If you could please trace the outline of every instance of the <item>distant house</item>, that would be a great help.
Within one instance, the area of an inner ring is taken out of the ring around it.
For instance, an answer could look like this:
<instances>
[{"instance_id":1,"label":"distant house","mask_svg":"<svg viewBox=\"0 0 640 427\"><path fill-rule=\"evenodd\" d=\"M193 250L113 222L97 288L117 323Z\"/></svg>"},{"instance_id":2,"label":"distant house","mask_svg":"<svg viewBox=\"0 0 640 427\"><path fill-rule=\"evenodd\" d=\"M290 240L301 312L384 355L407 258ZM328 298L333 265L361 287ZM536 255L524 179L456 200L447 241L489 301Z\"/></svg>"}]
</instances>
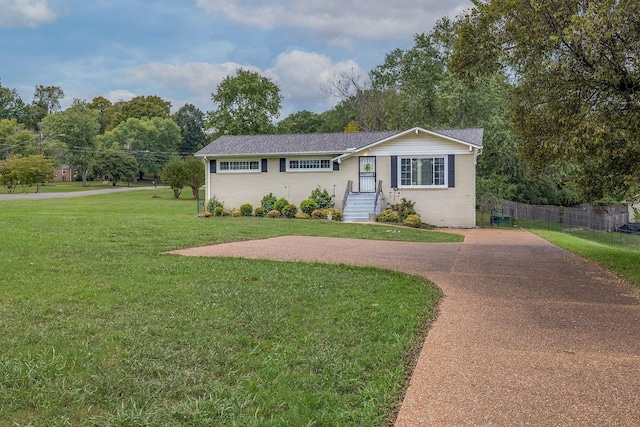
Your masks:
<instances>
[{"instance_id":1,"label":"distant house","mask_svg":"<svg viewBox=\"0 0 640 427\"><path fill-rule=\"evenodd\" d=\"M64 165L59 167L55 168L54 173L54 177L53 182L72 182L75 178L75 171L69 165Z\"/></svg>"},{"instance_id":2,"label":"distant house","mask_svg":"<svg viewBox=\"0 0 640 427\"><path fill-rule=\"evenodd\" d=\"M343 209L343 221L366 221L390 204L399 203L402 197L412 201L423 222L442 227L475 227L475 169L477 157L482 150L483 129L429 130L417 127L403 131L281 135L222 136L197 152L194 156L202 158L207 171L205 192L207 200L214 196L229 208L235 208L246 202L258 207L263 196L271 193L299 206L301 201L308 198L313 189L321 187L333 195L336 207Z\"/></svg>"}]
</instances>

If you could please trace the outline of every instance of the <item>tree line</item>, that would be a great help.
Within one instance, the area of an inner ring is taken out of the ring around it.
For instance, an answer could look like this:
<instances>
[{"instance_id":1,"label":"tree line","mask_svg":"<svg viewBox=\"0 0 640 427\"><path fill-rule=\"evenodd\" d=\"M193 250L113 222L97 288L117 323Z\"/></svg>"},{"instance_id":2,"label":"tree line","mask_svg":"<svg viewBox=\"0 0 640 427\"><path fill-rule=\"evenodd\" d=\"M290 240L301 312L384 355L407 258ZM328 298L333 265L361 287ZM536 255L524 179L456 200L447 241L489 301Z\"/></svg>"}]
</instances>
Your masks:
<instances>
[{"instance_id":1,"label":"tree line","mask_svg":"<svg viewBox=\"0 0 640 427\"><path fill-rule=\"evenodd\" d=\"M634 200L640 196L640 150L638 142L640 106L638 102L640 31L640 5L632 0L550 0L542 3L525 0L476 0L473 7L454 19L442 18L429 33L415 34L412 48L389 51L382 62L365 74L354 70L334 74L320 90L338 100L334 107L324 112L299 111L280 120L282 98L278 84L256 72L240 69L223 80L211 95L214 109L205 113L189 103L170 115L171 104L155 96L140 96L129 101L113 103L100 96L88 103L77 100L66 111L60 111L61 88L36 86L33 104L25 105L14 90L0 87L0 145L3 157L17 153L34 153L32 132L38 131L51 140L40 151L55 162L62 158L79 169L84 179L97 155L107 150L123 152L135 158L139 173L157 174L172 156L188 156L220 135L398 130L419 126L429 129L480 127L485 129L484 147L477 166L478 195L482 198L504 198L531 204L573 205L582 202Z\"/></svg>"}]
</instances>

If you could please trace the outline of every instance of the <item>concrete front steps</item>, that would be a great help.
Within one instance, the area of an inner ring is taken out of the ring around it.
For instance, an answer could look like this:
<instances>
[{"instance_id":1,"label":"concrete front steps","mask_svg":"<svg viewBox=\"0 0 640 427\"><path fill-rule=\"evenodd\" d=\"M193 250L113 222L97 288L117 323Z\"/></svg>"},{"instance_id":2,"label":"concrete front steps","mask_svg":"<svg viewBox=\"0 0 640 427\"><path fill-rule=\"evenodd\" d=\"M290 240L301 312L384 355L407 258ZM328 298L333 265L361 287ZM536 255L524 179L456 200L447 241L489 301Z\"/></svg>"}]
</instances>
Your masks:
<instances>
[{"instance_id":1,"label":"concrete front steps","mask_svg":"<svg viewBox=\"0 0 640 427\"><path fill-rule=\"evenodd\" d=\"M349 193L342 215L342 222L368 222L370 219L370 214L377 214L375 203L376 199L376 193Z\"/></svg>"}]
</instances>

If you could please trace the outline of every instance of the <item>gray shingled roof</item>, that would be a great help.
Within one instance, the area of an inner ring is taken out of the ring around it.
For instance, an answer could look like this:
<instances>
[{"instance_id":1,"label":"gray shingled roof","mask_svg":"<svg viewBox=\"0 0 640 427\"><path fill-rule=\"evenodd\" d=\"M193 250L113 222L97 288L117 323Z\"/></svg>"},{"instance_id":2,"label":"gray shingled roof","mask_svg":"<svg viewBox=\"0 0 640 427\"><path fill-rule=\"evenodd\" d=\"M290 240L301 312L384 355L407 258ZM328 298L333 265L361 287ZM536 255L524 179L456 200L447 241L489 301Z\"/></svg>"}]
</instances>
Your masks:
<instances>
[{"instance_id":1,"label":"gray shingled roof","mask_svg":"<svg viewBox=\"0 0 640 427\"><path fill-rule=\"evenodd\" d=\"M389 138L403 132L397 131L386 131L382 132L329 133L321 134L289 134L222 136L197 152L196 156L256 155L291 154L342 154L347 152L351 149L358 149ZM460 130L441 130L433 132L480 147L482 146L483 129L464 129Z\"/></svg>"}]
</instances>

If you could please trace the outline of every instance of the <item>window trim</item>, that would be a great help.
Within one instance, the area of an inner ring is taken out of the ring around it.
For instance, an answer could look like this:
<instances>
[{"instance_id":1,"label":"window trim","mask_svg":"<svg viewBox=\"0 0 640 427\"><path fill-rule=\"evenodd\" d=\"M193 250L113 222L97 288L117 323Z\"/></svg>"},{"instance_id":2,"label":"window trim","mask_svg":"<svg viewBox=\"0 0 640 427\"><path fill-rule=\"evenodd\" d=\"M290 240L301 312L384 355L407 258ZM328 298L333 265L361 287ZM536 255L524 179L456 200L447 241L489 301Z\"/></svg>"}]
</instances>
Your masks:
<instances>
[{"instance_id":1,"label":"window trim","mask_svg":"<svg viewBox=\"0 0 640 427\"><path fill-rule=\"evenodd\" d=\"M331 158L286 158L286 172L331 172L334 170ZM321 166L324 161L327 166L325 167L310 167L305 168L295 167L291 167L292 162L319 162L318 164Z\"/></svg>"},{"instance_id":2,"label":"window trim","mask_svg":"<svg viewBox=\"0 0 640 427\"><path fill-rule=\"evenodd\" d=\"M449 160L447 155L431 155L425 156L416 155L412 156L398 156L397 178L398 188L429 189L433 189L448 188L449 170ZM403 160L408 160L427 159L435 160L438 159L443 159L444 169L442 172L443 176L443 184L419 185L403 184L402 174L403 172Z\"/></svg>"},{"instance_id":3,"label":"window trim","mask_svg":"<svg viewBox=\"0 0 640 427\"><path fill-rule=\"evenodd\" d=\"M235 158L233 159L227 159L221 160L220 158L217 162L217 168L216 172L225 174L242 173L262 173L261 159L247 158ZM227 168L232 163L240 163L245 162L249 165L249 169L224 169L223 164L227 163ZM251 168L251 163L255 163L255 168Z\"/></svg>"}]
</instances>

